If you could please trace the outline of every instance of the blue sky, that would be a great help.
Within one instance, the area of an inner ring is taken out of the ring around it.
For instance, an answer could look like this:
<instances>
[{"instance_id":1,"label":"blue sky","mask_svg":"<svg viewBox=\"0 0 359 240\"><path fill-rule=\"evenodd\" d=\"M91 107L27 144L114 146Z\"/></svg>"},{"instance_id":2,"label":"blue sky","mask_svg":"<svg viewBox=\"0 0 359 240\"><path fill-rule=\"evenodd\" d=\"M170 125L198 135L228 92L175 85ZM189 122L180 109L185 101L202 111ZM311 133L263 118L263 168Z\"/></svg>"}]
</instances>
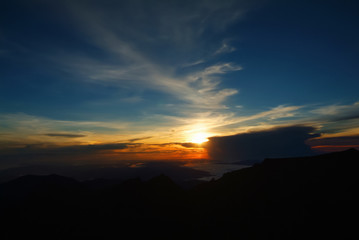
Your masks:
<instances>
[{"instance_id":1,"label":"blue sky","mask_svg":"<svg viewBox=\"0 0 359 240\"><path fill-rule=\"evenodd\" d=\"M321 139L353 137L359 136L359 127L357 122L359 115L359 30L358 2L354 1L146 1L43 1L39 0L25 1L14 0L2 4L0 16L0 122L1 149L18 148L25 146L59 146L99 144L126 143L133 139L142 144L159 144L192 142L199 137L225 136L294 125L311 126ZM358 138L354 139L349 145L356 146Z\"/></svg>"}]
</instances>

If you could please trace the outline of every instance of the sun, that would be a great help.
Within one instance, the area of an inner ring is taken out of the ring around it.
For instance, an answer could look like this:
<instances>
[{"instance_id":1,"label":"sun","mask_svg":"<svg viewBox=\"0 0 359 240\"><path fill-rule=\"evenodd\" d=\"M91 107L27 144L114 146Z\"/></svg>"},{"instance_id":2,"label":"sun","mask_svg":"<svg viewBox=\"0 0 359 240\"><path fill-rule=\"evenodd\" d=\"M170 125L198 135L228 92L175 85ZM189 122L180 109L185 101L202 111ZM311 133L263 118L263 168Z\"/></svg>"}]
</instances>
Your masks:
<instances>
[{"instance_id":1,"label":"sun","mask_svg":"<svg viewBox=\"0 0 359 240\"><path fill-rule=\"evenodd\" d=\"M200 133L196 133L193 135L192 136L190 141L193 143L195 143L200 144L208 141L207 134L206 134L202 132L198 132Z\"/></svg>"}]
</instances>

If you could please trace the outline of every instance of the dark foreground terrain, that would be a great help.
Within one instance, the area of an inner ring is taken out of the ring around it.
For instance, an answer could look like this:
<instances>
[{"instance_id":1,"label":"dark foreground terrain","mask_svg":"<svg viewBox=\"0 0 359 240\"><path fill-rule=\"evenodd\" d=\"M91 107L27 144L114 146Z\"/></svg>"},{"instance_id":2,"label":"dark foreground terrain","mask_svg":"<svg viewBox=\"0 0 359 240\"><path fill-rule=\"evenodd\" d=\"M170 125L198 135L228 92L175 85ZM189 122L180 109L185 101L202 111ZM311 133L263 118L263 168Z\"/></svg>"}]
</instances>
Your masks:
<instances>
[{"instance_id":1,"label":"dark foreground terrain","mask_svg":"<svg viewBox=\"0 0 359 240\"><path fill-rule=\"evenodd\" d=\"M228 173L218 180L202 184L190 190L183 190L170 179L162 175L145 182L135 178L119 184L99 180L88 182L79 182L72 179L55 175L45 176L25 176L0 185L0 193L1 239L183 239L325 239L330 237L338 239L358 239L358 216L359 151L351 149L346 151L311 157L283 159L267 159L255 166Z\"/></svg>"}]
</instances>

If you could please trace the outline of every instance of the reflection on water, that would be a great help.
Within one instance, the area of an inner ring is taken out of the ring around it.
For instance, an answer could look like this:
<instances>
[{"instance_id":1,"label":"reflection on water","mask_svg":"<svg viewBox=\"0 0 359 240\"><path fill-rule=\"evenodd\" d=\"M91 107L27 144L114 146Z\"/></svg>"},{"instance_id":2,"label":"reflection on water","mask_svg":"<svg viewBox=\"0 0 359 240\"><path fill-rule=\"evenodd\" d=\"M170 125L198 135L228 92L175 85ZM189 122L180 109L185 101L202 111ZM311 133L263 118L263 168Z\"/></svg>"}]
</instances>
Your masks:
<instances>
[{"instance_id":1,"label":"reflection on water","mask_svg":"<svg viewBox=\"0 0 359 240\"><path fill-rule=\"evenodd\" d=\"M194 164L190 167L200 170L205 171L211 174L213 176L210 176L198 178L198 180L209 181L213 179L217 179L223 176L223 174L229 172L237 170L244 168L251 167L247 165L233 164L227 163L229 164L210 162L201 162L203 163L198 163Z\"/></svg>"}]
</instances>

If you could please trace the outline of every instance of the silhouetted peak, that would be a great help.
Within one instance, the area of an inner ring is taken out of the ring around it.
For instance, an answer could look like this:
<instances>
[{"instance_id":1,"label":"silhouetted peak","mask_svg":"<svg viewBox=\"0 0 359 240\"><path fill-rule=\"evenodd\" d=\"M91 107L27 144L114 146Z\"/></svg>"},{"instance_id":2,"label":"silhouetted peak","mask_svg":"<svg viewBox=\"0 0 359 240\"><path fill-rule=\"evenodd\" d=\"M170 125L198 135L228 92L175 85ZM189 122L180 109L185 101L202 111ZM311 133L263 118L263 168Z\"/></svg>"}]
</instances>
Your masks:
<instances>
[{"instance_id":1,"label":"silhouetted peak","mask_svg":"<svg viewBox=\"0 0 359 240\"><path fill-rule=\"evenodd\" d=\"M148 181L148 183L163 182L163 181L172 182L172 180L167 176L163 174L158 175L160 176L156 176L152 178Z\"/></svg>"},{"instance_id":2,"label":"silhouetted peak","mask_svg":"<svg viewBox=\"0 0 359 240\"><path fill-rule=\"evenodd\" d=\"M61 176L54 174L50 175L26 175L21 177L4 184L10 187L21 188L29 188L27 189L39 188L47 186L73 186L78 184L79 183L75 180L71 178Z\"/></svg>"},{"instance_id":3,"label":"silhouetted peak","mask_svg":"<svg viewBox=\"0 0 359 240\"><path fill-rule=\"evenodd\" d=\"M131 187L139 186L143 184L142 180L139 178L133 178L131 179L125 180L122 184L122 186Z\"/></svg>"},{"instance_id":4,"label":"silhouetted peak","mask_svg":"<svg viewBox=\"0 0 359 240\"><path fill-rule=\"evenodd\" d=\"M54 182L73 183L77 183L77 181L71 178L66 177L55 174L50 174L52 175L26 175L12 181L10 182L27 182L31 181L38 182Z\"/></svg>"},{"instance_id":5,"label":"silhouetted peak","mask_svg":"<svg viewBox=\"0 0 359 240\"><path fill-rule=\"evenodd\" d=\"M124 182L123 180L119 179L113 179L97 178L99 179L95 179L84 181L83 184L90 188L95 189L100 189L112 187L116 185L118 185Z\"/></svg>"},{"instance_id":6,"label":"silhouetted peak","mask_svg":"<svg viewBox=\"0 0 359 240\"><path fill-rule=\"evenodd\" d=\"M1 184L0 188L0 192L8 198L22 199L35 193L49 193L49 191L53 193L57 193L61 195L65 191L71 191L77 189L80 185L80 183L73 179L53 174L54 175L29 175L23 176L9 182Z\"/></svg>"},{"instance_id":7,"label":"silhouetted peak","mask_svg":"<svg viewBox=\"0 0 359 240\"><path fill-rule=\"evenodd\" d=\"M224 183L227 187L230 185L237 187L237 184L242 184L244 179L256 176L257 180L261 178L266 179L284 179L288 180L297 178L300 179L304 177L310 179L330 179L330 176L336 176L337 179L341 181L345 181L345 179L352 178L356 175L356 170L359 166L359 151L353 148L339 152L335 152L312 156L289 158L267 158L261 163L251 167L238 170L224 174L222 178L216 180L212 186L218 184L223 185Z\"/></svg>"},{"instance_id":8,"label":"silhouetted peak","mask_svg":"<svg viewBox=\"0 0 359 240\"><path fill-rule=\"evenodd\" d=\"M317 161L321 161L327 159L328 162L330 160L328 159L335 160L333 159L340 160L344 165L346 160L355 158L359 157L359 152L356 148L351 148L346 150L338 152L333 152L312 156L301 157L289 158L270 158L264 159L264 160L260 166L267 165L278 165L285 166L290 163L296 164L310 161L311 165ZM321 163L325 164L325 161Z\"/></svg>"},{"instance_id":9,"label":"silhouetted peak","mask_svg":"<svg viewBox=\"0 0 359 240\"><path fill-rule=\"evenodd\" d=\"M172 179L167 176L163 174L160 175L155 177L151 179L147 182L148 185L152 187L164 189L163 188L169 189L168 188L176 189L179 188L177 184L174 183Z\"/></svg>"},{"instance_id":10,"label":"silhouetted peak","mask_svg":"<svg viewBox=\"0 0 359 240\"><path fill-rule=\"evenodd\" d=\"M350 148L342 152L348 153L359 154L359 151L357 149L353 148Z\"/></svg>"}]
</instances>

